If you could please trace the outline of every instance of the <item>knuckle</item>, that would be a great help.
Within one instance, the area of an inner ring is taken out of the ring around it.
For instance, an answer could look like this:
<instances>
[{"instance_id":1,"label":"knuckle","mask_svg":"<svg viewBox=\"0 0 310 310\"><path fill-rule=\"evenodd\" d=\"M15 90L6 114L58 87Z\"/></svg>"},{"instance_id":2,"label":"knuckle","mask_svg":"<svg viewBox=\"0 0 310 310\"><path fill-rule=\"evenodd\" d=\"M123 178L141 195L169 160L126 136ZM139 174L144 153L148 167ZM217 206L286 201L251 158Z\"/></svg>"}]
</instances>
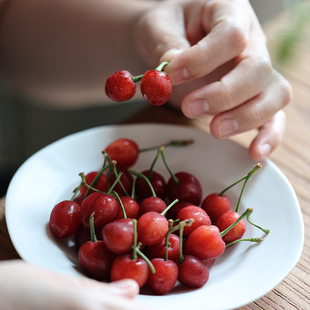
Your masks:
<instances>
[{"instance_id":1,"label":"knuckle","mask_svg":"<svg viewBox=\"0 0 310 310\"><path fill-rule=\"evenodd\" d=\"M283 78L280 84L280 89L283 95L283 102L284 106L288 105L291 101L293 96L293 93L292 88L289 82Z\"/></svg>"},{"instance_id":2,"label":"knuckle","mask_svg":"<svg viewBox=\"0 0 310 310\"><path fill-rule=\"evenodd\" d=\"M248 43L248 41L247 36L243 27L235 22L232 22L228 21L227 24L227 34L231 41L231 45L235 50L239 52L243 51L246 47Z\"/></svg>"}]
</instances>

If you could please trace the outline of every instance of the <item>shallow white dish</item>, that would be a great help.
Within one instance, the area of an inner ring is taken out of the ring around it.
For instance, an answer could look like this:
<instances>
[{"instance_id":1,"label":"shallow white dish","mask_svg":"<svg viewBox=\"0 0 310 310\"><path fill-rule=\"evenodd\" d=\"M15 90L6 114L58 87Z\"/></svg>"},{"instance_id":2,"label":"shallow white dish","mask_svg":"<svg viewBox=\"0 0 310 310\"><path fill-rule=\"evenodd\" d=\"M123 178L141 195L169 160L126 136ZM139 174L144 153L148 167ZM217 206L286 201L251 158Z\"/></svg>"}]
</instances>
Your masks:
<instances>
[{"instance_id":1,"label":"shallow white dish","mask_svg":"<svg viewBox=\"0 0 310 310\"><path fill-rule=\"evenodd\" d=\"M172 171L186 171L195 175L202 182L204 197L210 193L220 191L245 175L255 164L248 155L247 150L231 141L218 141L205 132L187 127L171 125L140 124L136 125L106 126L91 129L68 136L46 147L29 158L15 174L10 184L6 199L6 218L9 232L15 248L24 260L56 272L76 276L83 276L79 268L73 242L69 240L58 242L49 233L48 224L50 213L54 205L64 199L71 199L73 189L80 183L79 173L92 171L100 168L103 162L102 150L115 139L124 137L134 139L141 148L160 145L175 139L194 139L195 143L186 147L165 149L166 159ZM178 286L170 293L164 296L138 295L138 301L149 305L156 309L180 310L185 309L235 309L256 300L270 291L287 276L297 263L301 255L304 241L304 229L301 211L293 188L281 171L270 160L264 160L262 169L256 173L248 183L244 193L240 212L251 206L254 210L251 219L255 222L270 229L270 234L266 235L260 230L248 224L245 237L261 237L265 240L259 244L242 242L226 250L211 269L209 281L205 286L199 289L191 290ZM140 171L149 168L157 151L146 152L142 153L134 169ZM240 183L226 193L232 199L232 206L235 206L242 186ZM168 179L169 175L160 159L154 168Z\"/></svg>"}]
</instances>

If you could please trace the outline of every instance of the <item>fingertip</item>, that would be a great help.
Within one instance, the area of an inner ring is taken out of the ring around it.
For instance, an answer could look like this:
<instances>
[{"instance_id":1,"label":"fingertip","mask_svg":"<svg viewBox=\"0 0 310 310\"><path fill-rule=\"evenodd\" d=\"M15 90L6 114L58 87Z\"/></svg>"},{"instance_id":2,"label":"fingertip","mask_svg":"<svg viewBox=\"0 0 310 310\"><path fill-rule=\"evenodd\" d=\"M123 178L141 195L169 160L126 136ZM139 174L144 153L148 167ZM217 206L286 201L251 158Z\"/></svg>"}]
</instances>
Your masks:
<instances>
[{"instance_id":1,"label":"fingertip","mask_svg":"<svg viewBox=\"0 0 310 310\"><path fill-rule=\"evenodd\" d=\"M268 143L259 144L255 145L254 140L249 149L249 151L250 156L254 161L258 162L263 160L269 156L273 150L271 145Z\"/></svg>"},{"instance_id":2,"label":"fingertip","mask_svg":"<svg viewBox=\"0 0 310 310\"><path fill-rule=\"evenodd\" d=\"M114 293L118 295L132 299L136 297L139 293L139 286L137 282L131 279L126 279L117 281L111 283L111 287L112 287Z\"/></svg>"},{"instance_id":3,"label":"fingertip","mask_svg":"<svg viewBox=\"0 0 310 310\"><path fill-rule=\"evenodd\" d=\"M160 63L164 62L167 61L165 62L170 62L172 59L184 51L181 49L175 48L173 48L165 52L163 56L160 59Z\"/></svg>"}]
</instances>

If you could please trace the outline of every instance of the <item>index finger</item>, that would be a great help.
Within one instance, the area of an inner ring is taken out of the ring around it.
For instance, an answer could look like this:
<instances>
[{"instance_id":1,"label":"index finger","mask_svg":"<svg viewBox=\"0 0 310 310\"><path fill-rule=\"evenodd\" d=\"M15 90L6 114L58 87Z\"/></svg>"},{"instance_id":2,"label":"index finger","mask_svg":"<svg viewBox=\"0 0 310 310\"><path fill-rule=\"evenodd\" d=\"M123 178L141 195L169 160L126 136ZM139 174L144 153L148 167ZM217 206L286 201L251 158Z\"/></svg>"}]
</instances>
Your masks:
<instances>
[{"instance_id":1,"label":"index finger","mask_svg":"<svg viewBox=\"0 0 310 310\"><path fill-rule=\"evenodd\" d=\"M192 18L201 18L200 23L207 35L196 44L173 58L165 70L169 75L174 85L180 84L187 81L201 77L211 72L225 63L241 54L247 45L250 32L255 14L251 11L251 7L246 5L244 1L205 1L200 10L200 15ZM196 22L196 28L199 23Z\"/></svg>"}]
</instances>

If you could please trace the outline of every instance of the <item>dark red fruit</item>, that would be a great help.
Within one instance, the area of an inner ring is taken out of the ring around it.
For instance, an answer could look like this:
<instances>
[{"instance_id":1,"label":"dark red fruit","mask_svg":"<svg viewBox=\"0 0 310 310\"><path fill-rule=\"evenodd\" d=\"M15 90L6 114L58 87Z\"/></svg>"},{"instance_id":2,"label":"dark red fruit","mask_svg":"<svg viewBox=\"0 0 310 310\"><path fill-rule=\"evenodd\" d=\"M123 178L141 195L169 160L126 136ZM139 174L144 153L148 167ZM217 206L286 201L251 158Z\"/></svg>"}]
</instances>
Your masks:
<instances>
[{"instance_id":1,"label":"dark red fruit","mask_svg":"<svg viewBox=\"0 0 310 310\"><path fill-rule=\"evenodd\" d=\"M150 196L152 197L145 198L140 204L139 216L140 216L148 212L154 211L155 212L162 213L167 207L166 203L160 198L158 197Z\"/></svg>"},{"instance_id":2,"label":"dark red fruit","mask_svg":"<svg viewBox=\"0 0 310 310\"><path fill-rule=\"evenodd\" d=\"M178 184L175 183L172 177L168 180L166 189L166 193L169 203L177 199L181 202L188 202L192 204L197 206L200 204L202 197L202 188L200 183L198 179L193 175L186 172L179 172L175 174L175 175L179 182Z\"/></svg>"},{"instance_id":3,"label":"dark red fruit","mask_svg":"<svg viewBox=\"0 0 310 310\"><path fill-rule=\"evenodd\" d=\"M109 144L105 150L107 152L111 159L116 161L118 166L129 168L135 164L139 156L139 148L137 144L137 143L132 140L124 138L123 138L116 140L110 144Z\"/></svg>"},{"instance_id":4,"label":"dark red fruit","mask_svg":"<svg viewBox=\"0 0 310 310\"><path fill-rule=\"evenodd\" d=\"M133 218L137 219L139 215L139 205L134 199L129 196L124 196L120 198L126 213L127 218ZM119 200L118 203L118 209L117 213L115 217L115 220L124 218L123 210L122 209Z\"/></svg>"},{"instance_id":5,"label":"dark red fruit","mask_svg":"<svg viewBox=\"0 0 310 310\"><path fill-rule=\"evenodd\" d=\"M146 261L140 257L135 260L132 259L132 254L125 254L123 255L119 255L114 261L111 270L111 280L116 281L124 279L131 279L135 280L138 284L140 288L146 284L149 274L149 267Z\"/></svg>"},{"instance_id":6,"label":"dark red fruit","mask_svg":"<svg viewBox=\"0 0 310 310\"><path fill-rule=\"evenodd\" d=\"M111 267L116 255L109 250L106 246L102 240L94 242L90 241L83 244L80 248L78 253L78 257L81 267L89 276L98 280L104 280L108 278L110 274Z\"/></svg>"},{"instance_id":7,"label":"dark red fruit","mask_svg":"<svg viewBox=\"0 0 310 310\"><path fill-rule=\"evenodd\" d=\"M191 219L191 218L195 221L189 226L185 226L184 228L183 235L188 237L191 233L193 231L198 227L202 225L211 225L211 221L208 215L202 208L195 206L191 205L181 209L177 215L177 218L182 220L183 221L187 219Z\"/></svg>"},{"instance_id":8,"label":"dark red fruit","mask_svg":"<svg viewBox=\"0 0 310 310\"><path fill-rule=\"evenodd\" d=\"M169 241L168 248L168 259L173 261L177 261L179 259L180 243L180 239L177 235L173 234L169 235L168 243ZM147 247L147 256L149 259L160 258L165 258L166 252L166 248L165 237L161 242L152 246Z\"/></svg>"},{"instance_id":9,"label":"dark red fruit","mask_svg":"<svg viewBox=\"0 0 310 310\"><path fill-rule=\"evenodd\" d=\"M99 179L97 184L92 186L94 188L100 191L105 192L106 192L107 176L103 174L102 174ZM92 182L96 176L97 176L98 172L94 171L89 173L85 176L85 180L88 185L91 185ZM84 197L87 192L88 188L84 185L80 188L80 194ZM90 193L91 193L95 192L91 190Z\"/></svg>"},{"instance_id":10,"label":"dark red fruit","mask_svg":"<svg viewBox=\"0 0 310 310\"><path fill-rule=\"evenodd\" d=\"M81 246L84 243L91 240L91 233L90 228L87 228L82 225L81 225L75 234L75 246L78 251ZM96 236L97 240L102 240L102 236L101 231L97 231L99 232L96 232Z\"/></svg>"},{"instance_id":11,"label":"dark red fruit","mask_svg":"<svg viewBox=\"0 0 310 310\"><path fill-rule=\"evenodd\" d=\"M243 218L241 221L222 237L225 243L227 244L242 238L246 230L246 226ZM235 222L240 216L239 214L234 211L230 210L223 214L218 220L216 224L220 231L221 232L227 228Z\"/></svg>"},{"instance_id":12,"label":"dark red fruit","mask_svg":"<svg viewBox=\"0 0 310 310\"><path fill-rule=\"evenodd\" d=\"M81 224L81 208L76 202L69 200L65 200L55 205L51 213L49 222L49 226L52 233L55 236L62 239L67 238L77 231Z\"/></svg>"},{"instance_id":13,"label":"dark red fruit","mask_svg":"<svg viewBox=\"0 0 310 310\"><path fill-rule=\"evenodd\" d=\"M162 71L154 70L150 70L145 72L141 81L140 88L142 94L145 100L151 104L155 106L160 106L167 102L171 94L172 90L172 83L168 74Z\"/></svg>"},{"instance_id":14,"label":"dark red fruit","mask_svg":"<svg viewBox=\"0 0 310 310\"><path fill-rule=\"evenodd\" d=\"M122 197L123 196L130 193L132 189L133 178L128 168L124 167L117 166L117 172L122 174L119 181L115 186L113 189L114 190ZM111 186L114 182L116 179L115 175L113 173L110 178L109 186L110 185ZM124 188L126 192L125 193L122 187L121 188L120 182Z\"/></svg>"},{"instance_id":15,"label":"dark red fruit","mask_svg":"<svg viewBox=\"0 0 310 310\"><path fill-rule=\"evenodd\" d=\"M117 213L118 208L118 204L116 199L110 195L96 192L90 195L83 200L81 208L81 218L82 224L86 227L90 228L90 217L94 212L94 226L96 230L100 230L107 224L113 221Z\"/></svg>"},{"instance_id":16,"label":"dark red fruit","mask_svg":"<svg viewBox=\"0 0 310 310\"><path fill-rule=\"evenodd\" d=\"M160 174L153 170L151 173L150 182L152 186L157 197L164 199L165 195L166 187L166 182L163 176ZM149 185L146 180L142 177L139 177L136 182L135 190L136 194L139 199L143 199L152 196L152 192ZM147 170L141 173L147 177L148 177L149 171Z\"/></svg>"},{"instance_id":17,"label":"dark red fruit","mask_svg":"<svg viewBox=\"0 0 310 310\"><path fill-rule=\"evenodd\" d=\"M102 237L105 244L113 253L120 254L125 254L129 253L132 249L134 241L134 229L132 225L120 222L113 222L108 224L103 228L102 233Z\"/></svg>"},{"instance_id":18,"label":"dark red fruit","mask_svg":"<svg viewBox=\"0 0 310 310\"><path fill-rule=\"evenodd\" d=\"M156 258L151 260L151 264L152 263L157 273L150 273L147 281L147 285L150 290L156 294L163 295L171 291L174 287L177 281L178 277L178 266L174 261L168 260L167 261L161 258Z\"/></svg>"},{"instance_id":19,"label":"dark red fruit","mask_svg":"<svg viewBox=\"0 0 310 310\"><path fill-rule=\"evenodd\" d=\"M186 251L187 253L196 257L202 260L218 258L225 250L226 245L221 236L218 227L211 225L203 225L196 228L189 236L186 243Z\"/></svg>"},{"instance_id":20,"label":"dark red fruit","mask_svg":"<svg viewBox=\"0 0 310 310\"><path fill-rule=\"evenodd\" d=\"M189 255L184 255L184 262L182 262L179 266L179 272L178 281L185 286L193 288L197 288L201 287L206 284L209 278L209 270L201 260L193 256Z\"/></svg>"},{"instance_id":21,"label":"dark red fruit","mask_svg":"<svg viewBox=\"0 0 310 310\"><path fill-rule=\"evenodd\" d=\"M193 204L186 202L178 202L172 206L168 211L166 217L169 219L177 220L177 215L180 210L188 206L190 206Z\"/></svg>"},{"instance_id":22,"label":"dark red fruit","mask_svg":"<svg viewBox=\"0 0 310 310\"><path fill-rule=\"evenodd\" d=\"M138 240L144 244L149 246L154 245L161 242L165 238L167 231L168 233L169 225L167 219L162 215L156 212L147 212L140 217L137 221L137 226Z\"/></svg>"},{"instance_id":23,"label":"dark red fruit","mask_svg":"<svg viewBox=\"0 0 310 310\"><path fill-rule=\"evenodd\" d=\"M136 85L133 80L133 77L130 72L126 71L127 70L123 70L115 73L110 76L107 80L105 86L105 91L107 96L114 101L123 102L121 101L126 101L130 99L135 95L136 91Z\"/></svg>"},{"instance_id":24,"label":"dark red fruit","mask_svg":"<svg viewBox=\"0 0 310 310\"><path fill-rule=\"evenodd\" d=\"M209 195L205 197L205 198L202 202L201 207L206 211L210 218L213 225L214 224L215 225L217 221L221 216L221 215L230 210L230 206L231 206L229 198L225 195L220 196L218 193L213 193Z\"/></svg>"}]
</instances>

